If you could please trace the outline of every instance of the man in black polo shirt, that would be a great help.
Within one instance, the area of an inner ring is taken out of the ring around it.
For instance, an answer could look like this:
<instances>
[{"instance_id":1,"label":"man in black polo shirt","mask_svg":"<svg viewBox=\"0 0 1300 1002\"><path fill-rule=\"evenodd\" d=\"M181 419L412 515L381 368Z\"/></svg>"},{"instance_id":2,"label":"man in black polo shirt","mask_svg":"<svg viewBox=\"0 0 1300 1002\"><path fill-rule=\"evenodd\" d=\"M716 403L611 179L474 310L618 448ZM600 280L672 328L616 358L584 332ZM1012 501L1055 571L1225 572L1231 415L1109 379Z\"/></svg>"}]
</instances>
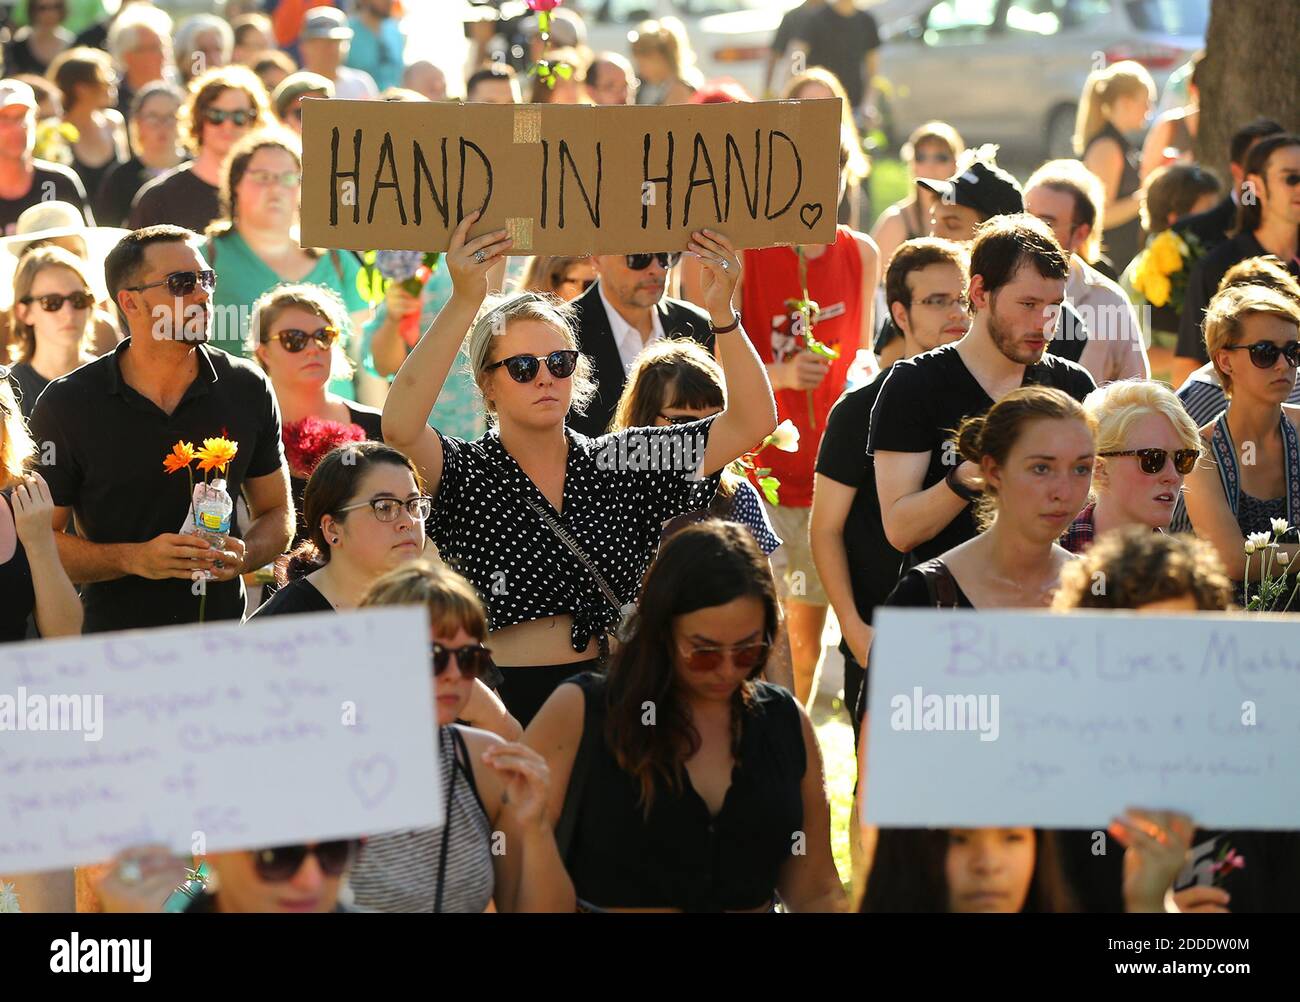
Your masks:
<instances>
[{"instance_id":1,"label":"man in black polo shirt","mask_svg":"<svg viewBox=\"0 0 1300 1002\"><path fill-rule=\"evenodd\" d=\"M1262 139L1251 148L1245 167L1245 187L1239 211L1237 233L1203 257L1190 271L1184 297L1176 355L1199 366L1208 361L1203 339L1202 324L1205 312L1223 277L1232 266L1249 258L1272 255L1294 276L1300 279L1300 134L1281 133Z\"/></svg>"},{"instance_id":2,"label":"man in black polo shirt","mask_svg":"<svg viewBox=\"0 0 1300 1002\"><path fill-rule=\"evenodd\" d=\"M887 376L871 414L868 449L875 462L877 488L886 538L905 556L905 567L937 556L977 534L971 504L983 487L977 464L961 460L951 439L963 418L986 412L995 402L1021 385L1042 384L1059 388L1080 401L1096 386L1085 368L1046 351L1065 295L1070 260L1047 226L1038 219L1023 213L993 217L979 228L971 249L969 299L973 319L971 329L960 341L895 364Z\"/></svg>"},{"instance_id":3,"label":"man in black polo shirt","mask_svg":"<svg viewBox=\"0 0 1300 1002\"><path fill-rule=\"evenodd\" d=\"M845 658L845 702L853 718L856 736L860 723L856 708L872 634L870 625L875 607L885 600L898 580L902 555L889 544L882 525L873 464L867 453L870 413L887 376L888 368L867 385L843 395L830 412L817 458L810 526L813 559L842 631L841 651ZM885 276L886 301L891 316L901 332L906 359L962 338L970 325L965 306L967 256L961 244L926 236L904 242L893 255Z\"/></svg>"},{"instance_id":4,"label":"man in black polo shirt","mask_svg":"<svg viewBox=\"0 0 1300 1002\"><path fill-rule=\"evenodd\" d=\"M206 585L206 620L240 619L245 604L241 573L266 565L287 547L293 526L277 404L269 381L254 364L209 347L211 275L193 233L175 226L156 226L127 234L105 259L105 279L130 333L116 350L49 384L30 419L33 435L47 457L43 472L56 503L55 528L62 530L73 513L78 535L56 532L61 558L73 582L82 584L86 633L198 621L203 570L213 575ZM218 551L192 535L180 535L189 507L187 476L164 472L163 460L178 440L196 444L220 435L237 443L238 453L224 475L232 498L245 493L253 519Z\"/></svg>"}]
</instances>

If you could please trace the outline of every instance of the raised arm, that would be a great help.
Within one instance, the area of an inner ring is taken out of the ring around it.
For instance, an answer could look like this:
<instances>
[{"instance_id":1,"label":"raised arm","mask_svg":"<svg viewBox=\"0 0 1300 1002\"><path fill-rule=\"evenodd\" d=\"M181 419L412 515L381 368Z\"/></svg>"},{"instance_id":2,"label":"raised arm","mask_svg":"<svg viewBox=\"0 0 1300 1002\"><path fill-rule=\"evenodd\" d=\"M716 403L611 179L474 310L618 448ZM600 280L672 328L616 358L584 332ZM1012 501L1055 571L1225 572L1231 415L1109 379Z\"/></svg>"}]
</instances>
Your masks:
<instances>
[{"instance_id":1,"label":"raised arm","mask_svg":"<svg viewBox=\"0 0 1300 1002\"><path fill-rule=\"evenodd\" d=\"M467 241L469 229L478 218L478 211L467 215L453 233L445 261L453 281L452 296L399 368L383 408L382 428L385 442L409 455L420 470L429 493L436 496L442 473L442 448L438 435L426 424L467 333L486 297L490 271L512 246L506 230L498 230Z\"/></svg>"},{"instance_id":2,"label":"raised arm","mask_svg":"<svg viewBox=\"0 0 1300 1002\"><path fill-rule=\"evenodd\" d=\"M876 451L875 456L877 487L885 532L890 544L904 554L936 536L970 503L960 497L943 480L923 490L922 486L931 454ZM970 488L979 489L981 485L976 464L963 460L957 476Z\"/></svg>"},{"instance_id":3,"label":"raised arm","mask_svg":"<svg viewBox=\"0 0 1300 1002\"><path fill-rule=\"evenodd\" d=\"M47 484L38 472L22 477L11 496L15 528L27 554L35 597L35 621L42 638L80 635L85 614L80 599L61 562L52 525L54 507Z\"/></svg>"},{"instance_id":4,"label":"raised arm","mask_svg":"<svg viewBox=\"0 0 1300 1002\"><path fill-rule=\"evenodd\" d=\"M700 472L704 476L710 475L755 447L776 428L777 420L776 405L766 368L743 331L738 324L732 331L717 335L716 354L725 376L727 406L713 423ZM700 297L714 328L728 328L739 316L734 311L733 296L741 271L740 257L726 238L713 230L694 231L688 249L700 259Z\"/></svg>"}]
</instances>

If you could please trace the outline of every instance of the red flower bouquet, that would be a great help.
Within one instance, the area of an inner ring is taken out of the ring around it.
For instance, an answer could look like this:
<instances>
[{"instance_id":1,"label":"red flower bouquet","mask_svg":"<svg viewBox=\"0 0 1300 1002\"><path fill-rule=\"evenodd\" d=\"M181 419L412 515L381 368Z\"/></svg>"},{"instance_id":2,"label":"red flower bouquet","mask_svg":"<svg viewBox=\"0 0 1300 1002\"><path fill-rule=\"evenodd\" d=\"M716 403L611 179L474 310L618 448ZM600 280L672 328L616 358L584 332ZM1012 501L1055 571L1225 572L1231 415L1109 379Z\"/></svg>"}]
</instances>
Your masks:
<instances>
[{"instance_id":1,"label":"red flower bouquet","mask_svg":"<svg viewBox=\"0 0 1300 1002\"><path fill-rule=\"evenodd\" d=\"M324 456L338 446L352 442L366 441L366 434L360 426L350 423L341 423L310 416L302 420L285 424L282 429L282 438L289 467L294 476L308 478Z\"/></svg>"}]
</instances>

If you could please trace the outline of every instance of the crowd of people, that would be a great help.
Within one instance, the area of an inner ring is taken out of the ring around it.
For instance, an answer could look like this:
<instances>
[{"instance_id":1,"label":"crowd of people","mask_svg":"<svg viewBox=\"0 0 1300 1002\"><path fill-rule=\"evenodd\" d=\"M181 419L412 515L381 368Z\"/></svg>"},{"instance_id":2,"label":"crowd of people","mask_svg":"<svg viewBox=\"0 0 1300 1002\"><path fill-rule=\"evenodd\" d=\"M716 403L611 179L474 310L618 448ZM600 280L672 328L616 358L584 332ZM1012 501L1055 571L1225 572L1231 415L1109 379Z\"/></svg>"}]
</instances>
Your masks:
<instances>
[{"instance_id":1,"label":"crowd of people","mask_svg":"<svg viewBox=\"0 0 1300 1002\"><path fill-rule=\"evenodd\" d=\"M736 81L703 79L682 25L670 17L636 26L624 52L590 52L582 18L565 8L505 21L490 4L465 27L472 50L466 69L408 60L398 0L339 5L239 0L179 22L146 0L125 1L112 17L71 18L65 0L32 0L5 49L0 92L0 303L0 642L406 604L425 608L446 822L437 828L210 854L202 867L151 845L67 873L9 874L24 910L189 911L1270 911L1292 907L1300 884L1297 834L1205 831L1184 814L1118 803L1109 834L1124 851L1096 857L1078 832L1022 828L876 831L849 823L859 872L847 890L832 859L826 770L810 715L830 612L840 627L846 710L865 753L875 610L888 608L1291 612L1300 534L1300 137L1267 118L1238 124L1224 179L1195 163L1200 56L1176 76L1186 91L1135 143L1159 94L1144 66L1125 60L1092 72L1080 97L1075 158L1045 161L1023 183L943 121L918 123L901 149L911 189L896 205L867 205L862 127L874 112L879 39L872 17L849 0L807 3L788 14L773 42L764 97L840 99L840 220L833 243L739 249L718 229L692 231L684 250L531 258L470 212L439 255L301 247L302 105L316 99L640 105L753 101ZM235 508L229 533L194 532L194 487L176 475L184 444L233 442L213 460ZM1250 853L1250 868L1211 878L1188 861L1227 844Z\"/></svg>"}]
</instances>

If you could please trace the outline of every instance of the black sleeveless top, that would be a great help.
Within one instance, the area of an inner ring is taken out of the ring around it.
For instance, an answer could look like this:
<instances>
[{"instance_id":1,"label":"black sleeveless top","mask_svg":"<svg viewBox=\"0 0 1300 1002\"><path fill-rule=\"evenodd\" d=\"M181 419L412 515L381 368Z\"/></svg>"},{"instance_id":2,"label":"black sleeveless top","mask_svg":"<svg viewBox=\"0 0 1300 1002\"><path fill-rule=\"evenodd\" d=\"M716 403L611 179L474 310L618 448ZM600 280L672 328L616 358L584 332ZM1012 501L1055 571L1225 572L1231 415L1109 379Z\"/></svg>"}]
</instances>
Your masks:
<instances>
[{"instance_id":1,"label":"black sleeveless top","mask_svg":"<svg viewBox=\"0 0 1300 1002\"><path fill-rule=\"evenodd\" d=\"M35 607L35 594L30 565L22 541L16 538L16 548L12 557L0 565L0 596L4 597L0 604L0 642L13 642L25 640L27 633L27 622ZM13 505L10 488L0 492L9 508L6 516L12 524Z\"/></svg>"},{"instance_id":2,"label":"black sleeveless top","mask_svg":"<svg viewBox=\"0 0 1300 1002\"><path fill-rule=\"evenodd\" d=\"M1121 274L1139 250L1142 233L1139 216L1115 227L1105 225L1103 233L1103 248L1115 272ZM1113 123L1107 121L1105 125L1088 144L1089 148L1100 139L1107 138L1114 140L1119 146L1125 161L1117 191L1117 199L1134 195L1141 188L1140 167L1140 151L1133 147Z\"/></svg>"},{"instance_id":3,"label":"black sleeveless top","mask_svg":"<svg viewBox=\"0 0 1300 1002\"><path fill-rule=\"evenodd\" d=\"M760 908L774 899L780 867L790 858L803 825L802 782L807 763L801 721L792 694L777 686L757 681L753 701L744 720L740 750L720 813L713 818L683 767L681 793L659 786L648 819L639 802L640 782L619 767L603 738L592 742L572 836L565 861L579 899L601 908L678 908L692 913ZM582 687L585 698L584 728L604 735L606 677L586 672L569 681Z\"/></svg>"}]
</instances>

